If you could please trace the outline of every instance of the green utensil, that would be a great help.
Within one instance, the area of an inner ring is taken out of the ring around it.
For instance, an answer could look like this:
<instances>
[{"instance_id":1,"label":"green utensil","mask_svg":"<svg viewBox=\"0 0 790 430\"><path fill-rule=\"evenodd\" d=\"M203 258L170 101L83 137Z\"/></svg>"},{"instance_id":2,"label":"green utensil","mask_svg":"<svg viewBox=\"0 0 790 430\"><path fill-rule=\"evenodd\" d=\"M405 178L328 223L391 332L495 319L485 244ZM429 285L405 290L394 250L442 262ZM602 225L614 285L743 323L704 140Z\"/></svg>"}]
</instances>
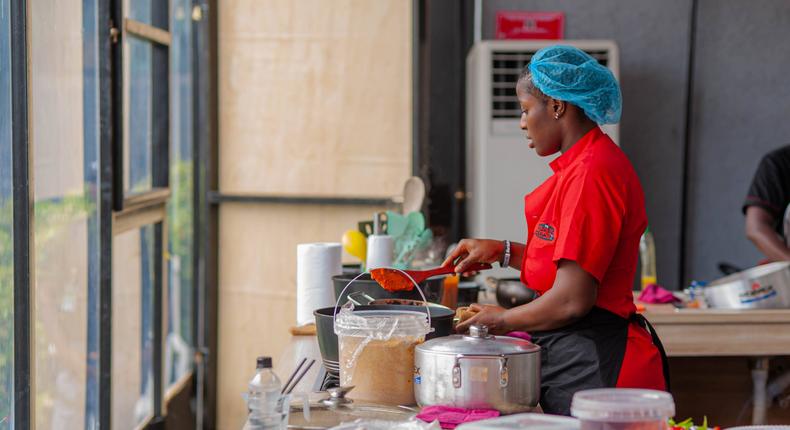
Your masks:
<instances>
[{"instance_id":1,"label":"green utensil","mask_svg":"<svg viewBox=\"0 0 790 430\"><path fill-rule=\"evenodd\" d=\"M387 226L388 234L394 238L397 238L403 235L406 231L409 225L410 219L405 216L391 211L387 211Z\"/></svg>"}]
</instances>

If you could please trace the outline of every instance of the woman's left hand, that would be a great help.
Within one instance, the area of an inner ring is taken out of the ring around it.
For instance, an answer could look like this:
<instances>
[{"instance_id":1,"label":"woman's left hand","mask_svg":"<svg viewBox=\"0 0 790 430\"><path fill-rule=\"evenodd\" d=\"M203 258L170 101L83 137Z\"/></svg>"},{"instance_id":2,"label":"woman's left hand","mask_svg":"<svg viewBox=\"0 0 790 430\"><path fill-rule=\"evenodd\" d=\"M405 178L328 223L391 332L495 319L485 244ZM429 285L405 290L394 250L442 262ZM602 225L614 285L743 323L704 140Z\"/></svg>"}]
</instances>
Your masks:
<instances>
[{"instance_id":1,"label":"woman's left hand","mask_svg":"<svg viewBox=\"0 0 790 430\"><path fill-rule=\"evenodd\" d=\"M477 314L456 326L456 331L459 333L467 332L470 326L476 324L488 326L488 332L492 334L505 334L513 330L505 326L504 317L506 309L498 306L490 305L474 304L470 305L469 310Z\"/></svg>"}]
</instances>

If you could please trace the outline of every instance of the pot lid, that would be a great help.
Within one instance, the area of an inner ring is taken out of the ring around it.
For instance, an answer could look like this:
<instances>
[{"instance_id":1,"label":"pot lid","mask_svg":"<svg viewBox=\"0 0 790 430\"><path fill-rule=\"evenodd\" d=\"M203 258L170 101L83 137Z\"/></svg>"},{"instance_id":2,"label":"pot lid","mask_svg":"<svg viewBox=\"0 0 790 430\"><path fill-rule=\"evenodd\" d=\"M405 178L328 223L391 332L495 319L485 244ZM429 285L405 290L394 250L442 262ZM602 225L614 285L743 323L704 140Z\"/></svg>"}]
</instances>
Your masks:
<instances>
[{"instance_id":1,"label":"pot lid","mask_svg":"<svg viewBox=\"0 0 790 430\"><path fill-rule=\"evenodd\" d=\"M458 354L488 356L495 356L534 353L540 351L540 347L528 341L514 337L489 335L487 326L482 325L472 325L468 335L454 335L432 339L417 346L417 350L423 352L445 354Z\"/></svg>"}]
</instances>

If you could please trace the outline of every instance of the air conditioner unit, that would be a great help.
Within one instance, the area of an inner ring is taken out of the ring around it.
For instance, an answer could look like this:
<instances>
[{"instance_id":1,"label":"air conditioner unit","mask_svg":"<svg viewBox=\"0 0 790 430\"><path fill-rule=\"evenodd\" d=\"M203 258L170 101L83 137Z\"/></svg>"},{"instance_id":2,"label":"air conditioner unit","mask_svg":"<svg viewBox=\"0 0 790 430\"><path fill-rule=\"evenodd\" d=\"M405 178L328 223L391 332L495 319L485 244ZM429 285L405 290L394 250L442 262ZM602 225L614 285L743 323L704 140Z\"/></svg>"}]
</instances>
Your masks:
<instances>
[{"instance_id":1,"label":"air conditioner unit","mask_svg":"<svg viewBox=\"0 0 790 430\"><path fill-rule=\"evenodd\" d=\"M521 111L515 93L515 84L520 73L537 50L558 42L548 41L481 41L474 45L467 57L466 110L467 117L466 144L467 224L469 237L504 239L526 242L526 230L523 197L534 189L552 174L548 163L557 156L541 158L528 146L523 132L519 127ZM560 43L578 47L588 53L618 76L619 70L617 45L611 40L565 40ZM607 125L601 128L618 143L619 126ZM506 276L504 268L491 274L497 276Z\"/></svg>"}]
</instances>

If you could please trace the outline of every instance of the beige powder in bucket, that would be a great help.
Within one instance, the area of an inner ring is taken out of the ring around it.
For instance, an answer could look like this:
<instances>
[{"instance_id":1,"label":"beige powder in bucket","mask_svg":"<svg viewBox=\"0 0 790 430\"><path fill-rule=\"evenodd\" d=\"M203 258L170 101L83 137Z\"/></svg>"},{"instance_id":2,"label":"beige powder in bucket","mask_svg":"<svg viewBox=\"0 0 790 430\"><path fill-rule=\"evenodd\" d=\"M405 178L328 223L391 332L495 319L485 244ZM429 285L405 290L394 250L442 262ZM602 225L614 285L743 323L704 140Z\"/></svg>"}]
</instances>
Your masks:
<instances>
[{"instance_id":1,"label":"beige powder in bucket","mask_svg":"<svg viewBox=\"0 0 790 430\"><path fill-rule=\"evenodd\" d=\"M424 337L396 336L388 340L375 340L363 337L349 336L339 336L340 362L340 386L356 386L348 395L350 398L389 405L411 405L415 403L413 384L415 347L424 341Z\"/></svg>"}]
</instances>

